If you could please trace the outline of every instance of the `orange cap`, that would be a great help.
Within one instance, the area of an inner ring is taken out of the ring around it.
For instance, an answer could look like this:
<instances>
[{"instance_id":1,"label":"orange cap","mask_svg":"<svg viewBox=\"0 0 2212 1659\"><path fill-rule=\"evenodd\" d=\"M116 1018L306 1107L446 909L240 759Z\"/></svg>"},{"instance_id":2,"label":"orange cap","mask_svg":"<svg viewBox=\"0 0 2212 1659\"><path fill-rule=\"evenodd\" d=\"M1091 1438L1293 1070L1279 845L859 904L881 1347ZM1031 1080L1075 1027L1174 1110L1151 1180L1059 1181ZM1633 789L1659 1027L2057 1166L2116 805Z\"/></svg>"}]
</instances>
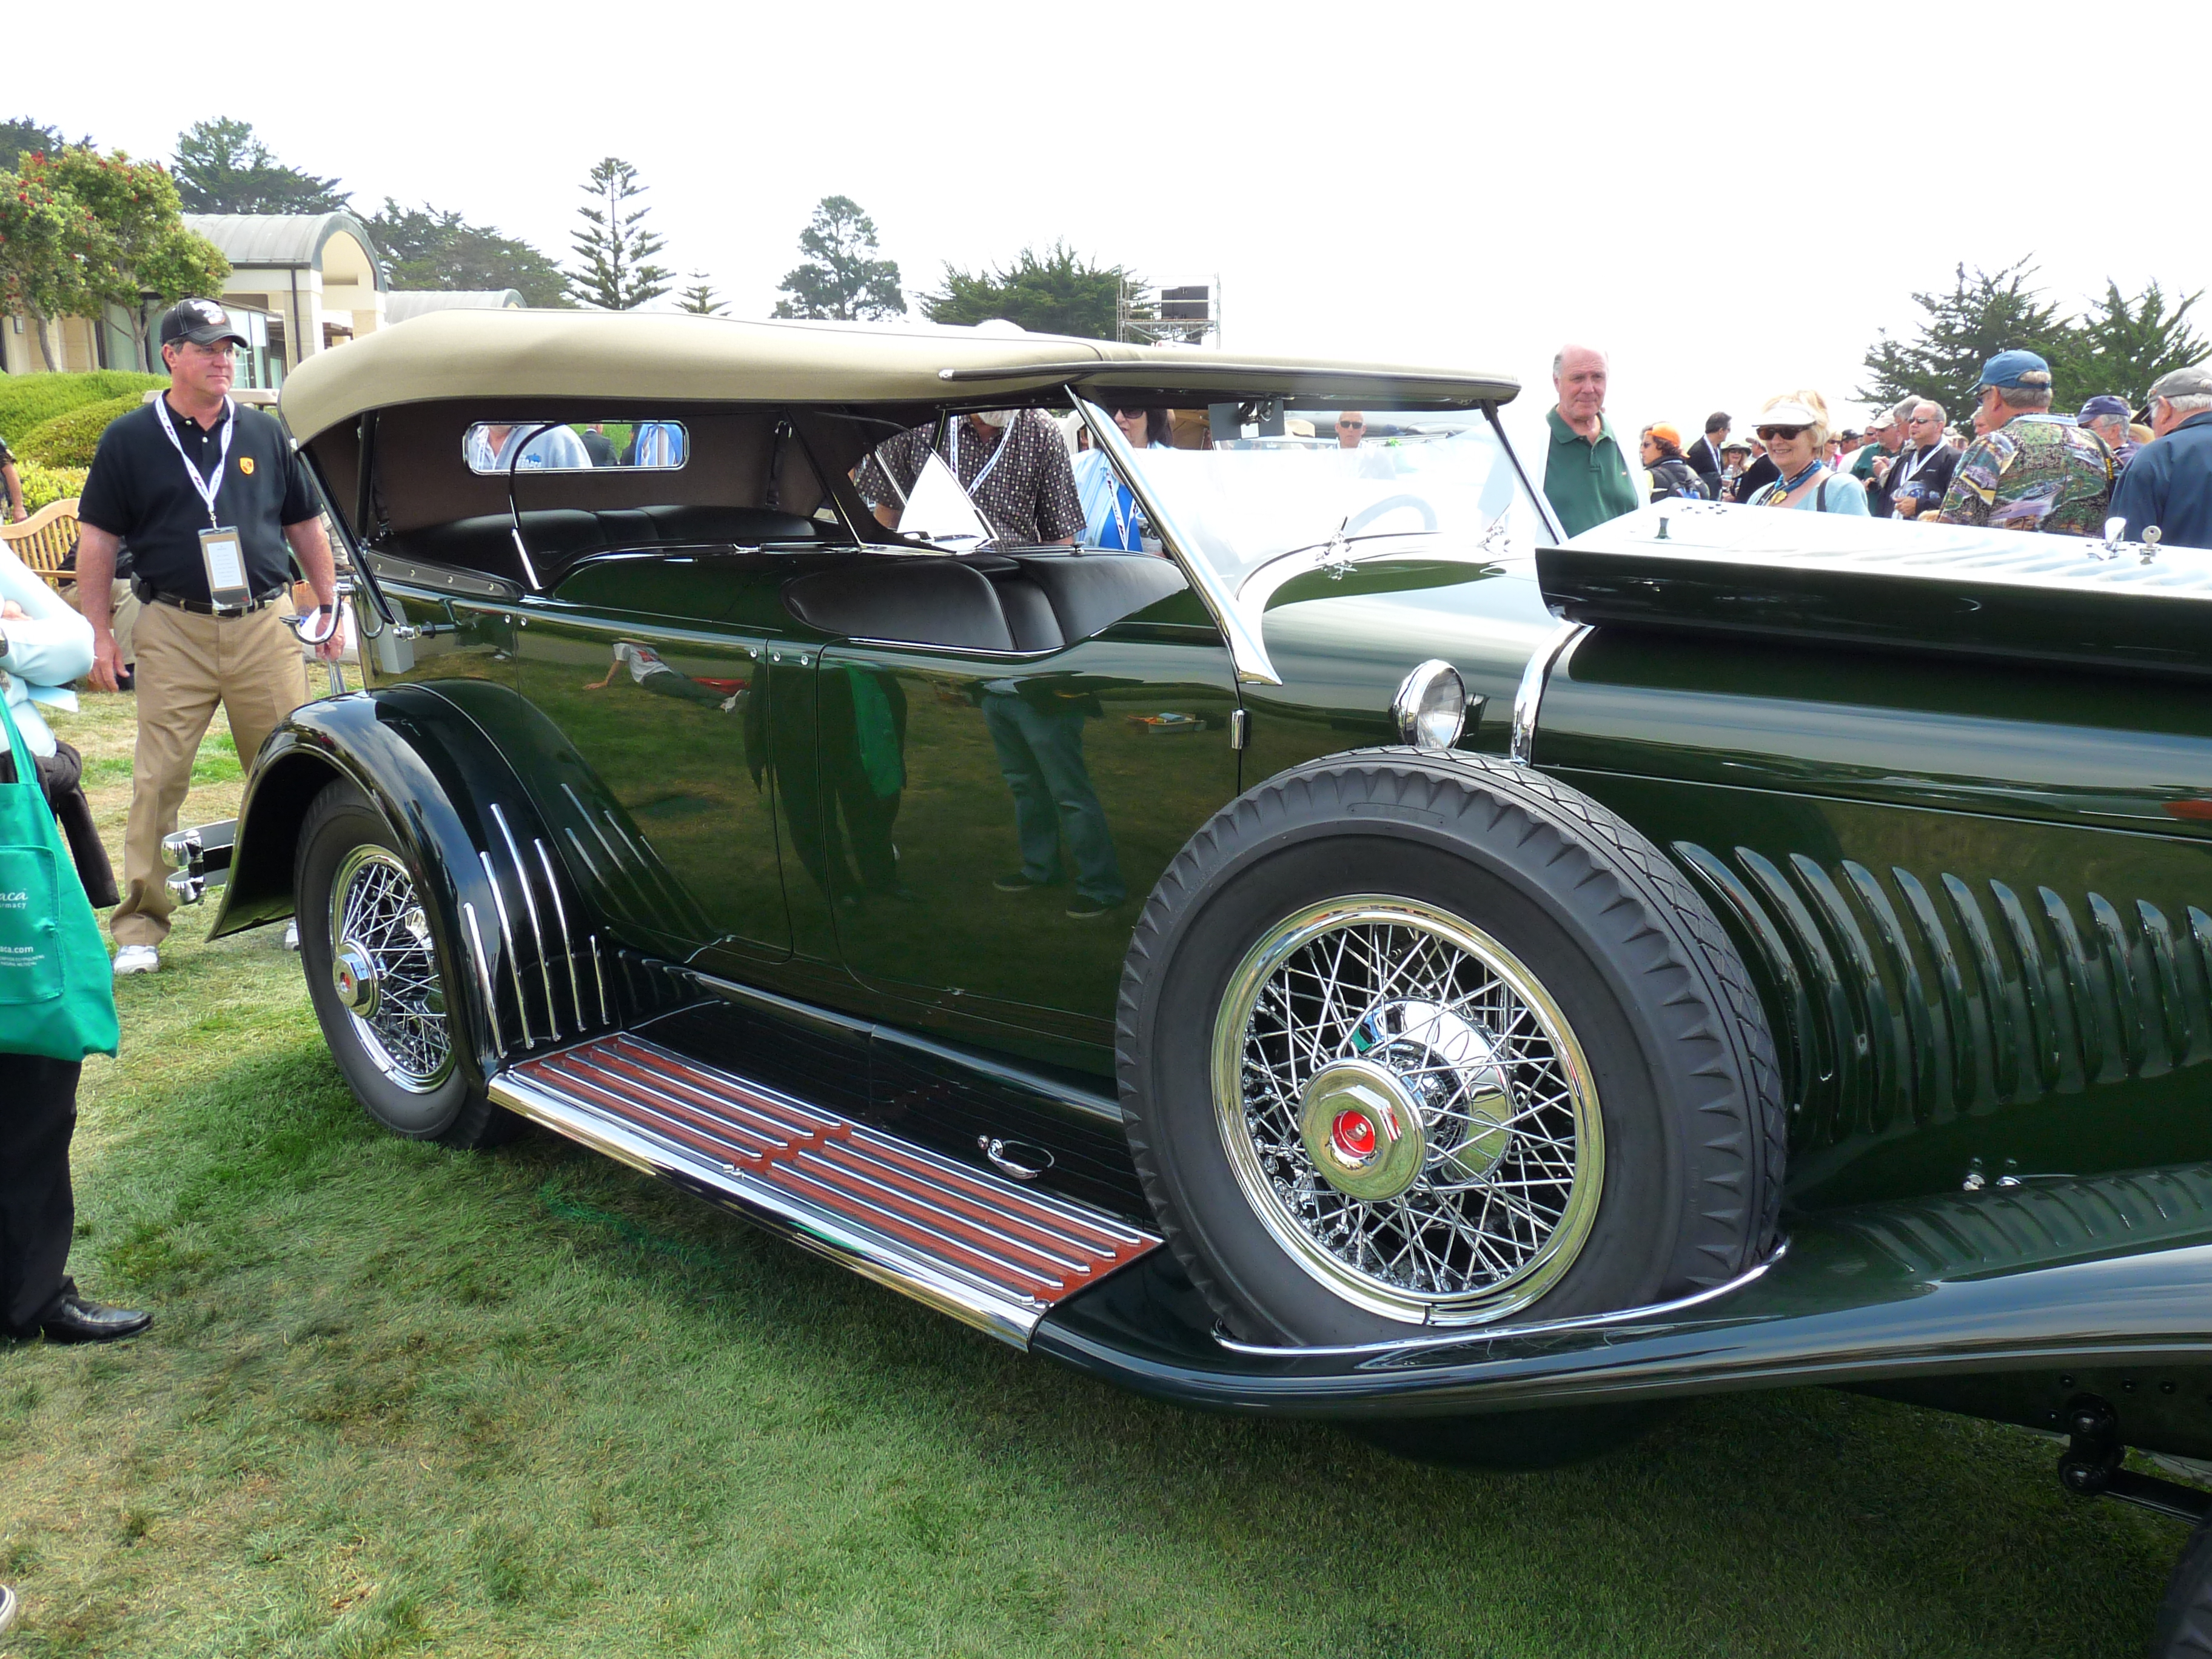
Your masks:
<instances>
[{"instance_id":1,"label":"orange cap","mask_svg":"<svg viewBox=\"0 0 2212 1659\"><path fill-rule=\"evenodd\" d=\"M1680 446L1680 436L1678 429L1672 423L1658 422L1650 426L1648 429L1651 435L1679 449Z\"/></svg>"}]
</instances>

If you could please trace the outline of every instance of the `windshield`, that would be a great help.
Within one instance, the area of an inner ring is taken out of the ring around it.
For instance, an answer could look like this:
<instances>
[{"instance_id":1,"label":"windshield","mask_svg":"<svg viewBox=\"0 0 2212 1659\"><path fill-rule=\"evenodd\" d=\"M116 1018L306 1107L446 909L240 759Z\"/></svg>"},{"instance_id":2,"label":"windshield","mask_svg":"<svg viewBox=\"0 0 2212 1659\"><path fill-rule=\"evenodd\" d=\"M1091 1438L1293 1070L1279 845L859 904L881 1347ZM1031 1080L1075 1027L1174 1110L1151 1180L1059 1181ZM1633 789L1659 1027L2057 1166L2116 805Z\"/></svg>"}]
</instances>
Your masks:
<instances>
[{"instance_id":1,"label":"windshield","mask_svg":"<svg viewBox=\"0 0 2212 1659\"><path fill-rule=\"evenodd\" d=\"M1527 553L1547 536L1543 519L1495 429L1480 410L1449 414L1292 410L1280 435L1216 436L1204 449L1152 446L1136 452L1139 471L1195 556L1206 558L1234 592L1258 568L1288 553L1341 544L1343 556L1498 557L1509 550Z\"/></svg>"}]
</instances>

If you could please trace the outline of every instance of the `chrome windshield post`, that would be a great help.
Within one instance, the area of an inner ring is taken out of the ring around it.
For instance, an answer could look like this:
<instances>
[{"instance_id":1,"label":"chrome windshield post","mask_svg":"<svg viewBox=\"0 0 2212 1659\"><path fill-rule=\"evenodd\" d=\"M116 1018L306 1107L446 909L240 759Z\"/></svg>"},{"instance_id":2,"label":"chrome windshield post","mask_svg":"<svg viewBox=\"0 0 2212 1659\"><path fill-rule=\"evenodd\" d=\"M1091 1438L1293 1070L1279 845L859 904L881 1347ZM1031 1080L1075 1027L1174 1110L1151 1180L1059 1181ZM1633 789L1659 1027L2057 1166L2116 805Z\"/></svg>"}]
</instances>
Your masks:
<instances>
[{"instance_id":1,"label":"chrome windshield post","mask_svg":"<svg viewBox=\"0 0 2212 1659\"><path fill-rule=\"evenodd\" d=\"M1284 682L1273 667L1256 627L1248 622L1235 597L1189 538L1176 526L1172 515L1141 475L1134 453L1113 422L1107 418L1072 384L1063 388L1096 445L1129 489L1170 554L1186 575L1224 637L1238 682L1279 686Z\"/></svg>"}]
</instances>

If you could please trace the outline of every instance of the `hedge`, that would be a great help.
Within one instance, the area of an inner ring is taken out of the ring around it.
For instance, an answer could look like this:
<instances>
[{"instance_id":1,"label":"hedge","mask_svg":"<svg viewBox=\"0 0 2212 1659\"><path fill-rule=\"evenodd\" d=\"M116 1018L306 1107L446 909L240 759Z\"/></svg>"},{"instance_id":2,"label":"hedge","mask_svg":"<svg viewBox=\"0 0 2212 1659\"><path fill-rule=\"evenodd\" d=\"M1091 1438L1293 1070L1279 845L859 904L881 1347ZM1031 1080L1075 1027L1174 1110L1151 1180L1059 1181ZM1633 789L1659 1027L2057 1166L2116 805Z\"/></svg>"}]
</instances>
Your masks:
<instances>
[{"instance_id":1,"label":"hedge","mask_svg":"<svg viewBox=\"0 0 2212 1659\"><path fill-rule=\"evenodd\" d=\"M0 438L16 448L35 427L84 404L115 399L125 393L167 386L167 377L120 371L100 371L96 373L0 374Z\"/></svg>"},{"instance_id":2,"label":"hedge","mask_svg":"<svg viewBox=\"0 0 2212 1659\"><path fill-rule=\"evenodd\" d=\"M110 422L143 404L143 392L133 392L100 402L88 404L48 420L30 430L15 447L21 459L49 467L89 467L100 435Z\"/></svg>"},{"instance_id":3,"label":"hedge","mask_svg":"<svg viewBox=\"0 0 2212 1659\"><path fill-rule=\"evenodd\" d=\"M44 466L19 459L18 474L27 514L33 514L53 501L81 496L87 475L87 469L72 467L58 468Z\"/></svg>"}]
</instances>

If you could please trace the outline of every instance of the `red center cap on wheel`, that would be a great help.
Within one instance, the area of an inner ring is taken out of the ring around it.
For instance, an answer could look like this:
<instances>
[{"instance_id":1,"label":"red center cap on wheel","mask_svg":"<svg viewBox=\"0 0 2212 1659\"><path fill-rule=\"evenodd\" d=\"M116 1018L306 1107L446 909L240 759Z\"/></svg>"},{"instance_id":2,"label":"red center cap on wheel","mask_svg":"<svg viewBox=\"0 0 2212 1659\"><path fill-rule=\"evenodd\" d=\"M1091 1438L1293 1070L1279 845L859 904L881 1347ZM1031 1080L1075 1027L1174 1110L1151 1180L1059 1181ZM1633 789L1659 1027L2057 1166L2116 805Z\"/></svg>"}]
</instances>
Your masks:
<instances>
[{"instance_id":1,"label":"red center cap on wheel","mask_svg":"<svg viewBox=\"0 0 2212 1659\"><path fill-rule=\"evenodd\" d=\"M1346 1109L1338 1114L1332 1124L1332 1140L1336 1150L1349 1161L1363 1161L1372 1157L1376 1150L1376 1136L1373 1123L1360 1113Z\"/></svg>"}]
</instances>

